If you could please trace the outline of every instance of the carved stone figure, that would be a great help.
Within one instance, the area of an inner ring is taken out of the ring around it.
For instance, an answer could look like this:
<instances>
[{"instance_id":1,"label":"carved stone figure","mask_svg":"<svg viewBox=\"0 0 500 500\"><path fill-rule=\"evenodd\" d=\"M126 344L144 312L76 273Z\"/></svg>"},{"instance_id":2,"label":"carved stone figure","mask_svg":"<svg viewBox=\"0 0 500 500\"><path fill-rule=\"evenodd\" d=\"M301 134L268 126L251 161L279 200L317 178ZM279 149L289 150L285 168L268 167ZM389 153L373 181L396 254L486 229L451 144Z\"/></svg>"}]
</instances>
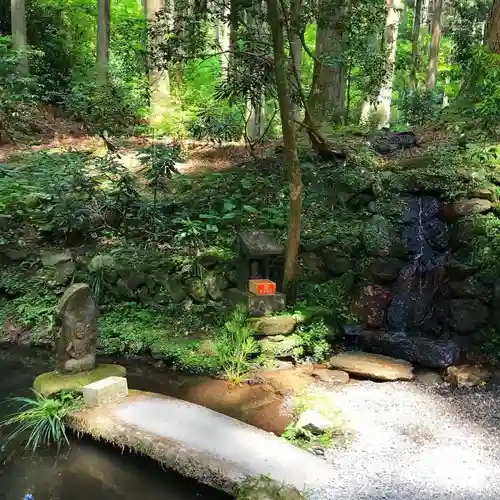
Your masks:
<instances>
[{"instance_id":1,"label":"carved stone figure","mask_svg":"<svg viewBox=\"0 0 500 500\"><path fill-rule=\"evenodd\" d=\"M60 327L57 340L57 371L67 373L74 373L93 369L95 364L98 334L97 320L99 311L89 286L78 282L67 289L60 300L57 309L57 316Z\"/></svg>"}]
</instances>

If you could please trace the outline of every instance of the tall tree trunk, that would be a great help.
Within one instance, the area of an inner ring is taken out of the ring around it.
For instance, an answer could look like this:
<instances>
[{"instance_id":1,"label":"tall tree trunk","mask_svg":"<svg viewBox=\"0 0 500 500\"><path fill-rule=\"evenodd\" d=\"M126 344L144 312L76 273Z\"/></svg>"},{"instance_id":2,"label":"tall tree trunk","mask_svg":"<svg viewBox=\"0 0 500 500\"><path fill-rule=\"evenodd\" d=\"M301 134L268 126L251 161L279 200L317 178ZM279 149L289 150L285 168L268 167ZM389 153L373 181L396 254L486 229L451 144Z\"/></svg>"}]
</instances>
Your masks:
<instances>
[{"instance_id":1,"label":"tall tree trunk","mask_svg":"<svg viewBox=\"0 0 500 500\"><path fill-rule=\"evenodd\" d=\"M317 21L316 50L311 89L308 101L310 111L316 121L320 122L332 120L336 122L340 122L345 113L346 70L344 62L337 60L342 57L344 50L344 40L343 36L345 11L345 0L322 0L318 8L319 15Z\"/></svg>"},{"instance_id":2,"label":"tall tree trunk","mask_svg":"<svg viewBox=\"0 0 500 500\"><path fill-rule=\"evenodd\" d=\"M300 14L301 0L291 0L290 9L290 23L291 27L290 34L290 41L291 61L294 67L290 73L293 75L301 75L302 59L302 42L300 37L301 23ZM293 119L298 122L300 119L300 108L297 102L292 102L293 110ZM297 82L295 82L295 78L292 78L292 87L297 87ZM295 94L298 94L297 88Z\"/></svg>"},{"instance_id":3,"label":"tall tree trunk","mask_svg":"<svg viewBox=\"0 0 500 500\"><path fill-rule=\"evenodd\" d=\"M239 25L238 10L239 8L237 0L230 0L230 6L228 16L229 24L227 32L228 42L229 40L227 56L228 58L227 68L227 72L230 74L234 66L234 54L236 53L238 46L238 31Z\"/></svg>"},{"instance_id":4,"label":"tall tree trunk","mask_svg":"<svg viewBox=\"0 0 500 500\"><path fill-rule=\"evenodd\" d=\"M443 5L443 0L434 0L434 6L432 24L432 36L430 48L428 71L428 80L427 85L428 89L434 89L436 86L438 71L438 65L441 35L441 21Z\"/></svg>"},{"instance_id":5,"label":"tall tree trunk","mask_svg":"<svg viewBox=\"0 0 500 500\"><path fill-rule=\"evenodd\" d=\"M103 86L107 85L109 77L109 52L110 30L110 0L98 0L98 28L97 51L97 72L98 84Z\"/></svg>"},{"instance_id":6,"label":"tall tree trunk","mask_svg":"<svg viewBox=\"0 0 500 500\"><path fill-rule=\"evenodd\" d=\"M412 48L410 78L410 88L414 91L417 87L417 74L419 59L419 55L418 51L419 47L420 32L421 22L422 0L415 0L415 6L413 22L412 43Z\"/></svg>"},{"instance_id":7,"label":"tall tree trunk","mask_svg":"<svg viewBox=\"0 0 500 500\"><path fill-rule=\"evenodd\" d=\"M25 0L11 0L11 20L12 42L14 49L19 50L21 55L18 68L19 72L23 75L27 75L29 71L28 59L26 51L27 49L27 39L26 16Z\"/></svg>"},{"instance_id":8,"label":"tall tree trunk","mask_svg":"<svg viewBox=\"0 0 500 500\"><path fill-rule=\"evenodd\" d=\"M159 124L162 120L164 116L168 111L170 106L170 82L169 75L167 70L158 70L153 68L151 64L148 64L150 95L150 112L149 121L151 125ZM146 16L149 22L153 22L156 18L156 13L164 7L164 0L145 0L144 4Z\"/></svg>"},{"instance_id":9,"label":"tall tree trunk","mask_svg":"<svg viewBox=\"0 0 500 500\"><path fill-rule=\"evenodd\" d=\"M404 7L403 8L403 12L401 17L400 28L401 33L406 36L407 32L408 19L409 13L409 0L403 0Z\"/></svg>"},{"instance_id":10,"label":"tall tree trunk","mask_svg":"<svg viewBox=\"0 0 500 500\"><path fill-rule=\"evenodd\" d=\"M277 0L267 0L268 19L271 30L273 42L274 62L284 146L284 153L290 187L290 211L287 242L287 248L285 262L283 288L290 302L295 301L297 263L300 241L302 198L302 185L300 164L297 152L295 126L292 116L293 112L288 79L288 72L289 64L287 64L285 53L284 24L283 14Z\"/></svg>"},{"instance_id":11,"label":"tall tree trunk","mask_svg":"<svg viewBox=\"0 0 500 500\"><path fill-rule=\"evenodd\" d=\"M369 113L370 119L367 120L362 114L364 121L376 124L378 128L389 127L390 123L392 98L393 82L396 58L398 30L401 7L400 0L387 0L387 4L388 10L386 22L386 28L384 38L387 54L385 65L384 77L376 100Z\"/></svg>"},{"instance_id":12,"label":"tall tree trunk","mask_svg":"<svg viewBox=\"0 0 500 500\"><path fill-rule=\"evenodd\" d=\"M219 42L220 49L222 53L221 56L221 73L223 77L227 77L227 72L230 59L231 61L230 46L230 36L231 28L229 20L230 18L230 10L226 7L224 7L224 11L222 15L225 21L221 27L221 32Z\"/></svg>"},{"instance_id":13,"label":"tall tree trunk","mask_svg":"<svg viewBox=\"0 0 500 500\"><path fill-rule=\"evenodd\" d=\"M500 0L495 0L492 9L490 17L486 34L486 39L487 45L490 50L495 53L500 54Z\"/></svg>"}]
</instances>

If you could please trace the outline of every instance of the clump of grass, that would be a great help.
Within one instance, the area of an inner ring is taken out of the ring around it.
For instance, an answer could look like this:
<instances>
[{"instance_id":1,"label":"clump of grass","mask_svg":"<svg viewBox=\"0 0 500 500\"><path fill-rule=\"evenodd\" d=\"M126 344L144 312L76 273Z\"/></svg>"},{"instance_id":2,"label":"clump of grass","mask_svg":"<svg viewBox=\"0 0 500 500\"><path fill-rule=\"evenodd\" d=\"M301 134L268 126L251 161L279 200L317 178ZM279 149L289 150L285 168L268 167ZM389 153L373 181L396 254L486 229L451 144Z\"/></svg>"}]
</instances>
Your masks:
<instances>
[{"instance_id":1,"label":"clump of grass","mask_svg":"<svg viewBox=\"0 0 500 500\"><path fill-rule=\"evenodd\" d=\"M218 364L229 382L236 384L243 382L252 365L250 357L258 351L258 345L254 338L255 329L248 321L248 310L242 306L238 306L232 313L228 321L225 322L220 332L213 345L213 350Z\"/></svg>"},{"instance_id":2,"label":"clump of grass","mask_svg":"<svg viewBox=\"0 0 500 500\"><path fill-rule=\"evenodd\" d=\"M7 437L7 441L11 441L17 438L23 438L27 434L27 439L25 443L25 448L34 451L40 448L56 444L58 448L65 444L69 445L66 429L66 419L69 414L83 406L83 400L80 394L70 391L63 391L59 394L47 397L33 390L34 397L15 397L10 399L11 402L21 405L18 411L0 423L0 426L15 426Z\"/></svg>"}]
</instances>

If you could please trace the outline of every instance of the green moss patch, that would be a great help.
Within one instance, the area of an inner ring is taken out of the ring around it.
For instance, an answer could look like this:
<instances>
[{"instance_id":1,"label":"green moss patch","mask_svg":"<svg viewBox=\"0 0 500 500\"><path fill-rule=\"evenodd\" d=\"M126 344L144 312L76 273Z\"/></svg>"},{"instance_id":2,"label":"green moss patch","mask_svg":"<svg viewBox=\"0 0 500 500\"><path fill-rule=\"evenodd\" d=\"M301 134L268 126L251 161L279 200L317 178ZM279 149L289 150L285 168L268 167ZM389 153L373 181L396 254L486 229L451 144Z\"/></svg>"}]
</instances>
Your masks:
<instances>
[{"instance_id":1,"label":"green moss patch","mask_svg":"<svg viewBox=\"0 0 500 500\"><path fill-rule=\"evenodd\" d=\"M126 368L117 364L104 364L97 365L95 369L90 371L72 374L64 374L54 371L41 374L35 380L32 387L38 392L45 396L53 394L63 390L78 390L88 384L111 376L126 377Z\"/></svg>"}]
</instances>

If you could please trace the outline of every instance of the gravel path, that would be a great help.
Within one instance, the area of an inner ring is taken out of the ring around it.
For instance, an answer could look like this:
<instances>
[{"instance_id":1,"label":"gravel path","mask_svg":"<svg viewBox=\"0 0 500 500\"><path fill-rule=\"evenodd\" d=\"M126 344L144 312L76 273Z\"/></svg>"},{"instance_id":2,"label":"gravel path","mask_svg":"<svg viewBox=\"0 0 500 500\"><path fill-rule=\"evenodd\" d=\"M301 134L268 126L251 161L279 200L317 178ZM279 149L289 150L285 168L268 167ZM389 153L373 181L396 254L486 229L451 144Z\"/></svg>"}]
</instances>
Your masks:
<instances>
[{"instance_id":1,"label":"gravel path","mask_svg":"<svg viewBox=\"0 0 500 500\"><path fill-rule=\"evenodd\" d=\"M500 391L496 388L451 391L445 384L425 384L417 382L378 383L367 381L342 387L334 396L337 406L342 409L346 420L354 432L354 440L345 450L334 450L329 459L339 477L330 486L311 492L310 499L362 500L366 499L469 500L500 500Z\"/></svg>"}]
</instances>

